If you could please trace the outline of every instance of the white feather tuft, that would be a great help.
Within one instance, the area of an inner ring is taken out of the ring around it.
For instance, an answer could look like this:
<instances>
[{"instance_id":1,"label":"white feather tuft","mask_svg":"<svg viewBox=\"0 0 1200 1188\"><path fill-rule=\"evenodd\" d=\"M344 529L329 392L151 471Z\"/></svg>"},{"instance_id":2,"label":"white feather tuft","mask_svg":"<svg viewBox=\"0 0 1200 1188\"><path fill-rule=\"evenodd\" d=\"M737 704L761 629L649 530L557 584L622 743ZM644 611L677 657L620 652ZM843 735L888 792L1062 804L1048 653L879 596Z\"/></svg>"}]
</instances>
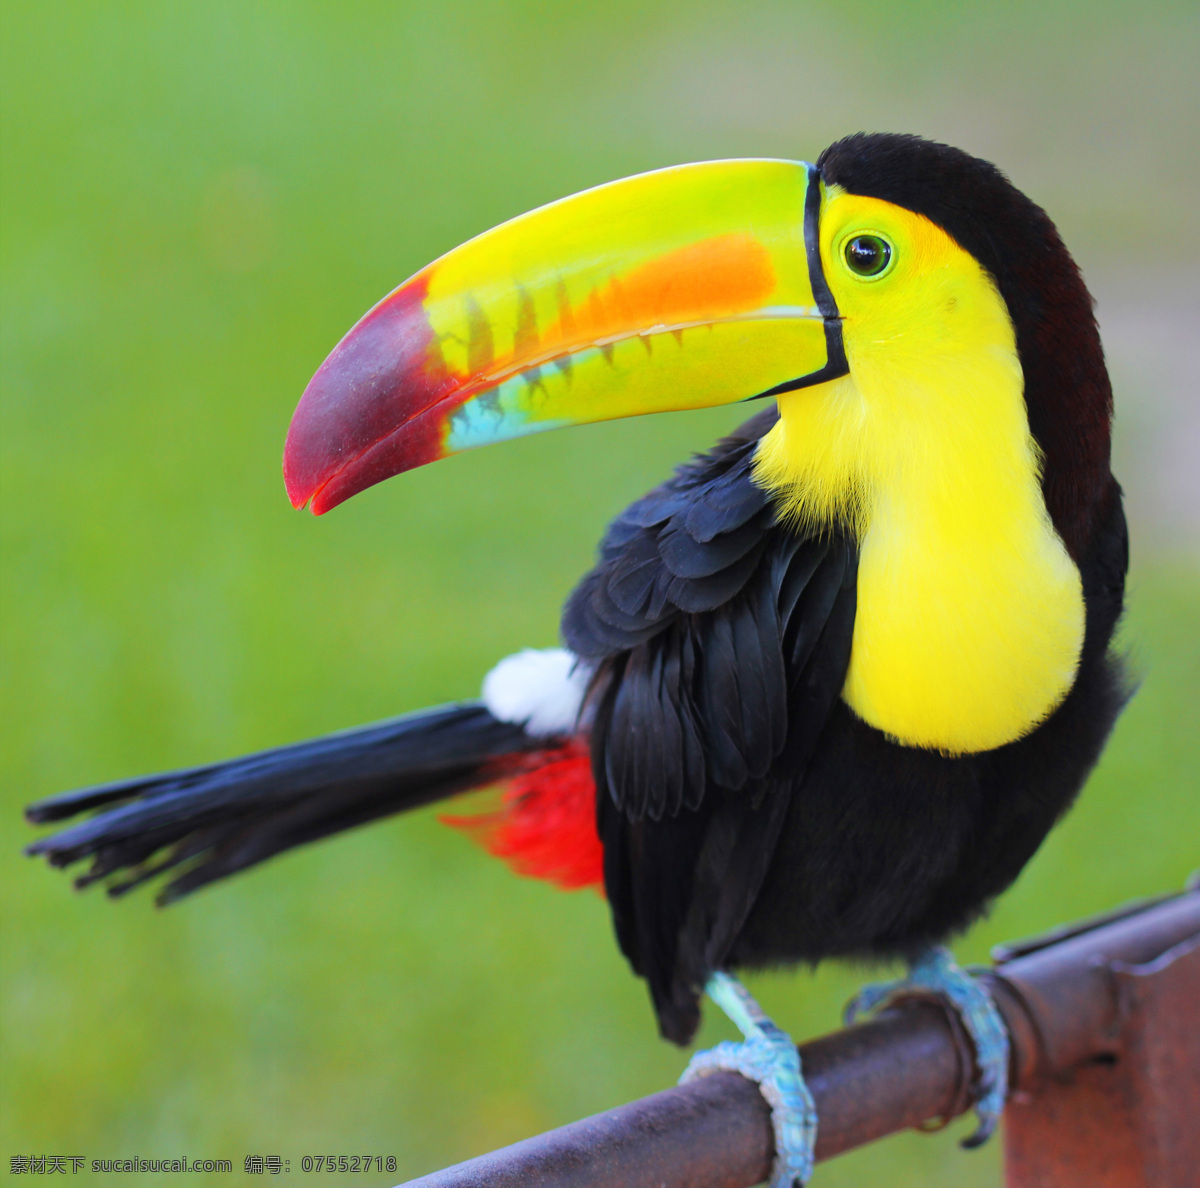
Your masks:
<instances>
[{"instance_id":1,"label":"white feather tuft","mask_svg":"<svg viewBox=\"0 0 1200 1188\"><path fill-rule=\"evenodd\" d=\"M591 668L564 648L543 649L525 649L502 660L488 673L483 682L482 698L488 711L499 720L523 725L532 735L554 735L571 734L576 730L581 706L591 673Z\"/></svg>"}]
</instances>

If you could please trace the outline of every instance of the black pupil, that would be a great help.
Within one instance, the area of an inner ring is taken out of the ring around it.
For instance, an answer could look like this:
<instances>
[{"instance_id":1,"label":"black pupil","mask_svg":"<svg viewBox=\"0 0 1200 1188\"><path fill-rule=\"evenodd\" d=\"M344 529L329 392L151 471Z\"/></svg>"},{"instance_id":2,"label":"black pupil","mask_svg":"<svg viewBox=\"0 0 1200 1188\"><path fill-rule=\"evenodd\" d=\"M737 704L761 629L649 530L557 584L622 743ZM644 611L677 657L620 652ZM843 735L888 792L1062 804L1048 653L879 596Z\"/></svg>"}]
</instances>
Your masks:
<instances>
[{"instance_id":1,"label":"black pupil","mask_svg":"<svg viewBox=\"0 0 1200 1188\"><path fill-rule=\"evenodd\" d=\"M888 265L891 255L891 246L878 236L864 235L853 238L846 246L845 255L848 264L852 271L862 276L874 276L882 272Z\"/></svg>"}]
</instances>

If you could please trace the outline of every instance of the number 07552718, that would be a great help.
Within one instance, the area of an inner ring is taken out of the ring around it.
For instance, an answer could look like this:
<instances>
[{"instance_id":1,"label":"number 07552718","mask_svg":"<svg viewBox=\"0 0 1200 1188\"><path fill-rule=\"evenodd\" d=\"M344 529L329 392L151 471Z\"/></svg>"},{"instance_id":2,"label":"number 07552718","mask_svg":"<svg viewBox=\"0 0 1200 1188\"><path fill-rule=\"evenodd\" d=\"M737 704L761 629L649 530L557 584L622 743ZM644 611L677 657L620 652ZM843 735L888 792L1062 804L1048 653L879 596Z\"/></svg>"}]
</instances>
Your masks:
<instances>
[{"instance_id":1,"label":"number 07552718","mask_svg":"<svg viewBox=\"0 0 1200 1188\"><path fill-rule=\"evenodd\" d=\"M301 1167L303 1172L349 1173L377 1171L395 1172L397 1168L397 1158L393 1155L377 1155L373 1154L351 1155L324 1154L302 1156Z\"/></svg>"}]
</instances>

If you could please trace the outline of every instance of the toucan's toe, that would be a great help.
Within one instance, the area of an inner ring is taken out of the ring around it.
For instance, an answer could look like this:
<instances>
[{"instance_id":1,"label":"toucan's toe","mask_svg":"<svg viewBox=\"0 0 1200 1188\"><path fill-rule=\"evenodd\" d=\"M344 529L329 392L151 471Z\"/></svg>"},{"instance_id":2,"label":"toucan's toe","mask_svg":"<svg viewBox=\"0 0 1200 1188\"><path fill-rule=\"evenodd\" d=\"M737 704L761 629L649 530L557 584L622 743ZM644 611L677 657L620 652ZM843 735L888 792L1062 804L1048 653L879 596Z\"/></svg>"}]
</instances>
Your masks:
<instances>
[{"instance_id":1,"label":"toucan's toe","mask_svg":"<svg viewBox=\"0 0 1200 1188\"><path fill-rule=\"evenodd\" d=\"M934 945L912 964L907 977L893 982L871 984L862 988L846 1007L845 1018L848 1025L860 1016L899 997L923 993L938 995L953 1007L974 1045L977 1074L973 1088L979 1122L976 1131L961 1144L970 1149L981 1145L994 1133L1004 1109L1008 1085L1009 1045L1008 1032L996 1004L984 986L958 965L948 949Z\"/></svg>"},{"instance_id":2,"label":"toucan's toe","mask_svg":"<svg viewBox=\"0 0 1200 1188\"><path fill-rule=\"evenodd\" d=\"M817 1124L816 1105L802 1075L800 1059L795 1043L765 1015L750 994L730 974L714 973L705 990L747 1037L742 1043L725 1041L711 1049L695 1054L681 1078L681 1083L718 1071L736 1071L757 1084L771 1108L775 1143L775 1157L769 1182L771 1188L802 1188L812 1176Z\"/></svg>"}]
</instances>

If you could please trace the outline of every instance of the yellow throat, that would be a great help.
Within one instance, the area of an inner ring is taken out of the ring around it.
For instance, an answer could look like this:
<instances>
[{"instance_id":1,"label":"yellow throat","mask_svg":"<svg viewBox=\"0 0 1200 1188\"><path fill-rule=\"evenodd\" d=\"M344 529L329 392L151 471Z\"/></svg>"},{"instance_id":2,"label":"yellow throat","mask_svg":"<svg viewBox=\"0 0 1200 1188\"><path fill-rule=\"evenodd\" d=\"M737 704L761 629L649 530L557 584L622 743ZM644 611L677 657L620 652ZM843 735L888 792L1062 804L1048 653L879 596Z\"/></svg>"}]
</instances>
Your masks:
<instances>
[{"instance_id":1,"label":"yellow throat","mask_svg":"<svg viewBox=\"0 0 1200 1188\"><path fill-rule=\"evenodd\" d=\"M780 420L759 446L755 477L780 500L784 515L814 529L841 523L854 529L860 544L857 614L843 699L860 718L902 743L954 754L989 750L1027 734L1057 707L1073 683L1085 629L1081 577L1048 517L1040 486L1040 456L1028 426L1020 365L1009 313L989 276L974 259L929 220L880 200L847 194L834 187L826 193L821 218L821 261L841 315L849 376L779 397ZM889 266L875 278L856 276L846 261L846 244L864 234L882 237L893 249Z\"/></svg>"}]
</instances>

